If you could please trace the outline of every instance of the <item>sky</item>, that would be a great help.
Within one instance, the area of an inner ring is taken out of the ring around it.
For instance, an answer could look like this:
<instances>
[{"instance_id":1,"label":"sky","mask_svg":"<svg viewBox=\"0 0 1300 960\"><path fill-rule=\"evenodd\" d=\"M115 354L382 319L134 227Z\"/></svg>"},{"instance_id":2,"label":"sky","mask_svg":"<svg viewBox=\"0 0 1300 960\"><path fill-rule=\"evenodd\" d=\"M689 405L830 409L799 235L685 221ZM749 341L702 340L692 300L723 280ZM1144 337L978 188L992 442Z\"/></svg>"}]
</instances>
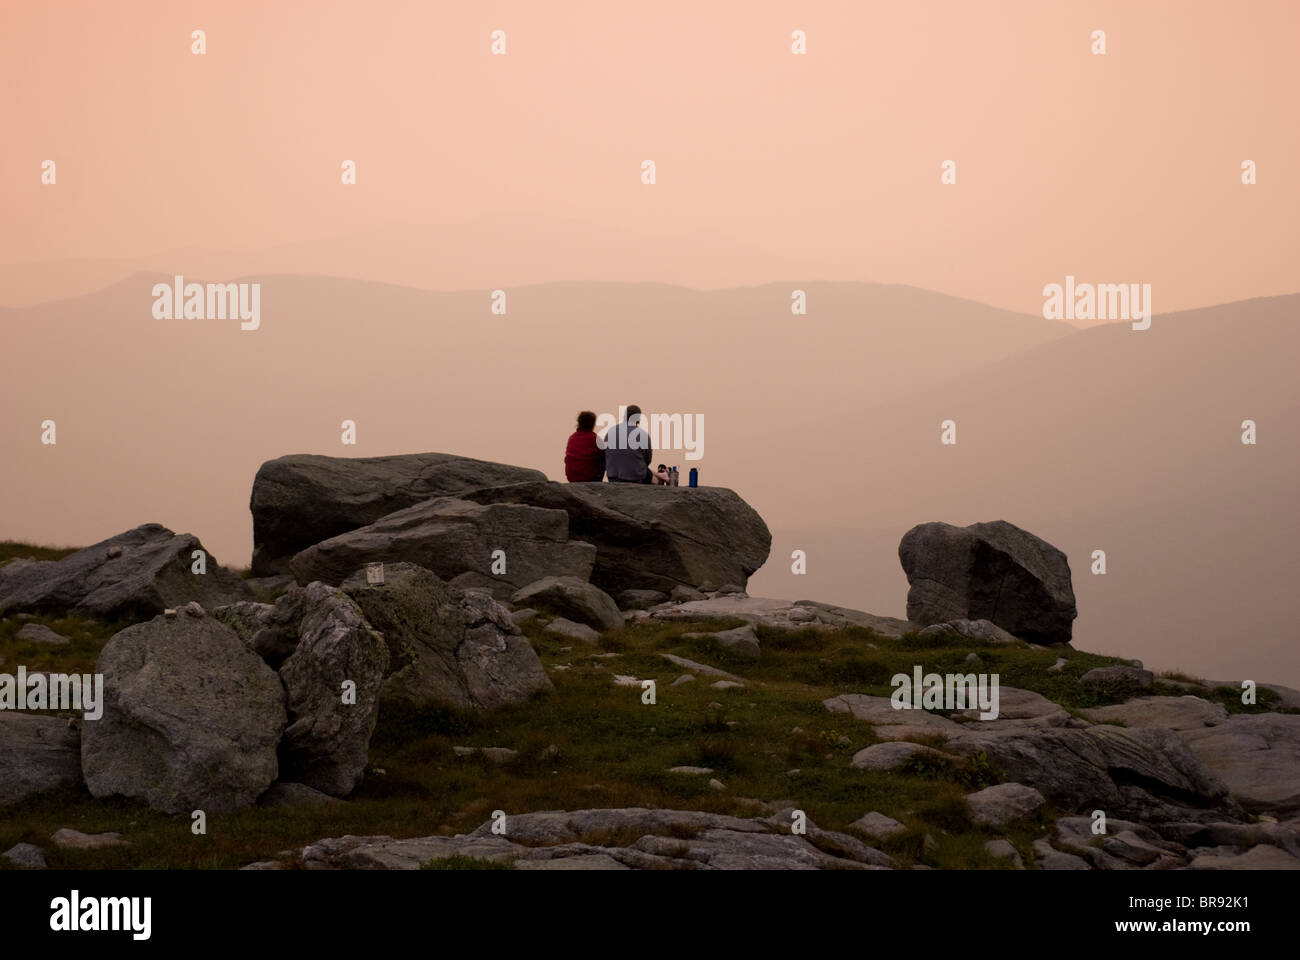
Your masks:
<instances>
[{"instance_id":1,"label":"sky","mask_svg":"<svg viewBox=\"0 0 1300 960\"><path fill-rule=\"evenodd\" d=\"M1151 282L1157 312L1296 291L1300 222L1300 126L1294 122L1300 4L1271 2L707 3L580 3L29 2L10 0L0 12L0 88L5 89L1 264L153 255L191 247L247 252L407 224L443 231L484 216L553 216L640 233L717 235L715 257L684 249L681 280L703 289L726 285L750 250L804 278L906 283L1028 313L1042 311L1043 286L1071 275L1088 282ZM594 250L589 280L625 279ZM344 160L357 163L357 184L340 183ZM492 31L505 31L506 55L491 54ZM56 184L41 184L42 162L56 162ZM1255 162L1257 183L1241 184L1242 161ZM806 32L806 55L791 53L794 30ZM1105 30L1106 54L1092 54L1093 30ZM640 182L644 160L656 163L655 185ZM205 30L206 54L191 52L195 29ZM955 162L956 184L939 182L946 160ZM372 257L398 254L380 239Z\"/></svg>"}]
</instances>

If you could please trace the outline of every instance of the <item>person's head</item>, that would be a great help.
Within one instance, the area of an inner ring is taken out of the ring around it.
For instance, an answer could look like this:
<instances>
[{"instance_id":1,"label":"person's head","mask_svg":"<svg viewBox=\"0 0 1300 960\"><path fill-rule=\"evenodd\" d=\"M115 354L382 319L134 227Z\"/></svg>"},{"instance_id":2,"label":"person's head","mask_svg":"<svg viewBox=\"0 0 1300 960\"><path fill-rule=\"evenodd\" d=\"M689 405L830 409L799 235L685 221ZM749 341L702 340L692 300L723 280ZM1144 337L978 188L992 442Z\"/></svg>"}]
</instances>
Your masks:
<instances>
[{"instance_id":1,"label":"person's head","mask_svg":"<svg viewBox=\"0 0 1300 960\"><path fill-rule=\"evenodd\" d=\"M577 427L578 431L587 432L593 431L596 421L596 414L591 411L581 411L577 417Z\"/></svg>"},{"instance_id":2,"label":"person's head","mask_svg":"<svg viewBox=\"0 0 1300 960\"><path fill-rule=\"evenodd\" d=\"M634 426L639 422L641 414L641 408L636 405L629 405L626 410L625 422Z\"/></svg>"},{"instance_id":3,"label":"person's head","mask_svg":"<svg viewBox=\"0 0 1300 960\"><path fill-rule=\"evenodd\" d=\"M657 471L665 472L668 468L662 463L657 466Z\"/></svg>"}]
</instances>

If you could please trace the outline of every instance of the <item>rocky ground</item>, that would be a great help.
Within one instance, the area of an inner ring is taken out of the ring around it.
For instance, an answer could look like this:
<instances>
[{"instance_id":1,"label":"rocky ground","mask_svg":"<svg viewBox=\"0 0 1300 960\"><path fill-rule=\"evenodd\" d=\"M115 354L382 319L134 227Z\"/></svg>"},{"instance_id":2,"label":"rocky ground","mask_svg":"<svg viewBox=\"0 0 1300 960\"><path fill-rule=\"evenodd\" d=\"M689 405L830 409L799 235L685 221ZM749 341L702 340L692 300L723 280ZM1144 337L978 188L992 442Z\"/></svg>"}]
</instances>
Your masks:
<instances>
[{"instance_id":1,"label":"rocky ground","mask_svg":"<svg viewBox=\"0 0 1300 960\"><path fill-rule=\"evenodd\" d=\"M94 720L70 710L0 710L0 868L174 867L460 869L1289 869L1300 867L1300 692L1273 685L1155 675L1133 662L1076 651L1068 642L1074 604L1065 555L1011 524L920 525L905 537L899 553L912 585L906 621L821 603L748 597L743 581L765 559L769 538L760 518L732 492L548 484L518 469L433 454L357 461L296 457L266 464L253 491L258 568L241 577L219 567L194 537L149 524L76 552L0 544L0 672L102 674L103 716ZM895 710L891 677L924 673L997 676L998 717L972 709ZM492 543L515 544L510 576L494 569ZM383 583L371 583L364 564L383 561ZM631 543L645 543L638 576Z\"/></svg>"}]
</instances>

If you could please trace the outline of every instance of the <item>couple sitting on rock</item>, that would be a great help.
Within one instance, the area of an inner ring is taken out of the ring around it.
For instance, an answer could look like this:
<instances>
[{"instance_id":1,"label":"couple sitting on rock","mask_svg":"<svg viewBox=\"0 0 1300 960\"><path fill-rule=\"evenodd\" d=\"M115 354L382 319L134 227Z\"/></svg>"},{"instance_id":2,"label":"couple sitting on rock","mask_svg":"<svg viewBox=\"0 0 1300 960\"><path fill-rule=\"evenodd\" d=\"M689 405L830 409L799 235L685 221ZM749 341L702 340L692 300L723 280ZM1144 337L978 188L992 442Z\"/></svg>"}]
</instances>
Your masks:
<instances>
[{"instance_id":1,"label":"couple sitting on rock","mask_svg":"<svg viewBox=\"0 0 1300 960\"><path fill-rule=\"evenodd\" d=\"M566 448L565 463L566 478L571 482L600 482L607 474L610 482L635 483L666 483L666 469L661 467L665 477L659 476L650 469L653 452L649 434L638 425L642 416L639 406L627 406L624 422L609 427L602 441L595 433L596 415L590 411L582 411L577 417L577 429L570 437Z\"/></svg>"}]
</instances>

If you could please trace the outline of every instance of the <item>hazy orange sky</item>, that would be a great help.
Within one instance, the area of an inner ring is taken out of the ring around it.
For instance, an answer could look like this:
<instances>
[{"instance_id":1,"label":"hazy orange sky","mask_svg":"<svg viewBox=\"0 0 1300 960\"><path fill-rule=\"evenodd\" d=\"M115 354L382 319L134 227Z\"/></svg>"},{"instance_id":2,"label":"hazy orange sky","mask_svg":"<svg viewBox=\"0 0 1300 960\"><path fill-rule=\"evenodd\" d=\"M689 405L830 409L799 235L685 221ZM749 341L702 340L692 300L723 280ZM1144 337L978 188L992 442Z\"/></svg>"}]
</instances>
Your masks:
<instances>
[{"instance_id":1,"label":"hazy orange sky","mask_svg":"<svg viewBox=\"0 0 1300 960\"><path fill-rule=\"evenodd\" d=\"M1153 283L1156 313L1300 289L1300 124L1296 123L1300 5L1293 2L727 2L134 2L6 2L0 12L0 85L4 94L0 262L134 256L190 246L246 251L399 223L439 227L490 214L559 216L648 233L708 230L822 271L818 278L910 283L1033 314L1042 310L1042 285L1072 274L1083 280ZM729 265L701 261L689 276L702 288ZM358 163L357 186L339 184L344 159ZM493 29L506 30L507 55L488 52ZM191 54L191 30L207 31L207 55ZM640 184L640 163L657 161L657 185ZM1106 30L1107 55L1090 54L1092 30ZM1257 162L1258 184L1241 185L1242 160ZM957 162L957 185L940 184L940 163ZM794 29L807 31L807 56L790 53ZM57 161L57 185L39 183L45 159Z\"/></svg>"}]
</instances>

